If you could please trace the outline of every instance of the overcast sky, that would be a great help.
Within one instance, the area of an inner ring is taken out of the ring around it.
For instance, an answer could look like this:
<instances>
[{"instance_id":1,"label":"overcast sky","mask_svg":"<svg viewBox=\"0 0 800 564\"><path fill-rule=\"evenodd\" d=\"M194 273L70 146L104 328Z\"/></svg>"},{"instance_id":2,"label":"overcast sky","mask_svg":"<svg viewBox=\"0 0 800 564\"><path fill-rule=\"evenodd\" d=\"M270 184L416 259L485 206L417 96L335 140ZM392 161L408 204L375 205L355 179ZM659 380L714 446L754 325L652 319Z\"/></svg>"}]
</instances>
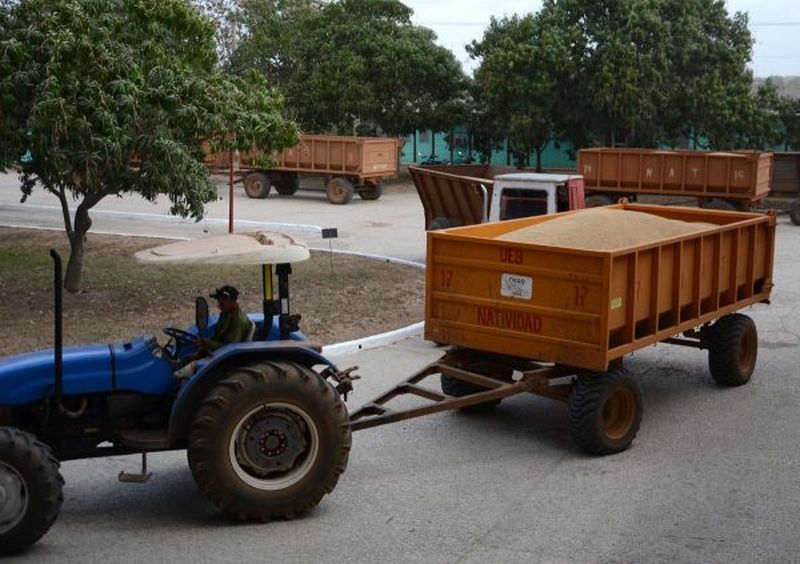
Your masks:
<instances>
[{"instance_id":1,"label":"overcast sky","mask_svg":"<svg viewBox=\"0 0 800 564\"><path fill-rule=\"evenodd\" d=\"M729 12L746 11L750 16L751 30L756 40L752 64L756 76L785 75L800 76L800 0L727 0ZM466 71L470 71L476 66L474 61L470 60L463 46L471 41L480 38L491 16L501 17L505 15L522 14L537 10L541 5L541 1L531 0L444 0L404 0L414 11L413 22L433 29L439 37L439 43L450 49L462 63Z\"/></svg>"}]
</instances>

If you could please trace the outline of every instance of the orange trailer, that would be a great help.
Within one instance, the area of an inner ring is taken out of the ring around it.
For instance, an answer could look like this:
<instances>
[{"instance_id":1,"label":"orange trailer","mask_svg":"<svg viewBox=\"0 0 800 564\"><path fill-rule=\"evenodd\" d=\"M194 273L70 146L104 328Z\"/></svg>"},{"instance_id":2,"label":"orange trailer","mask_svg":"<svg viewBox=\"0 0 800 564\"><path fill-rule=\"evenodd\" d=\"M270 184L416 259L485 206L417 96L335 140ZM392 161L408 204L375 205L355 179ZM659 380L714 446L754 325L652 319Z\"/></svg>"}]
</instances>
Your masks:
<instances>
[{"instance_id":1,"label":"orange trailer","mask_svg":"<svg viewBox=\"0 0 800 564\"><path fill-rule=\"evenodd\" d=\"M624 196L632 200L639 194L690 196L698 198L702 207L727 210L744 209L758 204L769 194L771 181L773 157L772 153L746 152L721 152L619 148L592 148L580 150L578 156L578 171L585 179L587 192L593 192L592 202L601 205L609 204Z\"/></svg>"},{"instance_id":2,"label":"orange trailer","mask_svg":"<svg viewBox=\"0 0 800 564\"><path fill-rule=\"evenodd\" d=\"M254 198L265 198L273 185L280 195L290 195L298 190L300 176L316 176L324 178L327 196L330 202L336 204L347 204L356 192L364 200L377 200L382 194L382 180L397 176L398 158L402 140L394 138L360 137L324 135L301 135L299 143L276 156L276 165L269 169L262 169L257 162L264 154L258 151L252 151L241 154L239 167L244 171L244 187L248 196Z\"/></svg>"},{"instance_id":3,"label":"orange trailer","mask_svg":"<svg viewBox=\"0 0 800 564\"><path fill-rule=\"evenodd\" d=\"M570 429L575 442L589 453L608 454L626 449L634 439L641 421L642 403L638 384L622 367L623 355L660 342L706 349L712 378L721 386L738 386L748 382L755 368L759 341L753 320L737 311L768 300L772 289L776 221L774 215L618 203L608 209L643 213L702 225L693 233L600 251L505 240L508 233L586 211L569 212L428 232L425 338L451 347L446 355L354 413L350 419L355 430L445 410L490 408L511 395L528 392L567 402ZM430 401L427 405L397 410L386 405L407 394ZM424 386L425 379L436 375L441 379L441 394Z\"/></svg>"}]
</instances>

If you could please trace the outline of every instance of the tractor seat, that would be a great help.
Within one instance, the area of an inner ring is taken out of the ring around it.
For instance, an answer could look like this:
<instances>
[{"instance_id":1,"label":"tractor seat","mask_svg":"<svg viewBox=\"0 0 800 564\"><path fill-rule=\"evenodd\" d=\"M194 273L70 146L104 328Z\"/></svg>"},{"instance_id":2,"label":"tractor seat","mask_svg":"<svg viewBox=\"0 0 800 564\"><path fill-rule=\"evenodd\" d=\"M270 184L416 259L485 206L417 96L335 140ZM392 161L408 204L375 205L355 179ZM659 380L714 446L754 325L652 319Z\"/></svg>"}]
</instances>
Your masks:
<instances>
[{"instance_id":1,"label":"tractor seat","mask_svg":"<svg viewBox=\"0 0 800 564\"><path fill-rule=\"evenodd\" d=\"M247 334L244 340L244 342L252 342L257 328L256 323L251 319L249 319L249 329Z\"/></svg>"}]
</instances>

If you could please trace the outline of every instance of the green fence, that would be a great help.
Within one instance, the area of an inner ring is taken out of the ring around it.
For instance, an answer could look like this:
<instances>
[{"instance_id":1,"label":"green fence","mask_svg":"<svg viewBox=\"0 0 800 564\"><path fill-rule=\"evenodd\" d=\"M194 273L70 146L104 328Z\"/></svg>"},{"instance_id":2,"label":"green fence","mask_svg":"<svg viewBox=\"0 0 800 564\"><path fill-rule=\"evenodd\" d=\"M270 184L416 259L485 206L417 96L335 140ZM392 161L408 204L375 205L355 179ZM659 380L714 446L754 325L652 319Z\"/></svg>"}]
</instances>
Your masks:
<instances>
[{"instance_id":1,"label":"green fence","mask_svg":"<svg viewBox=\"0 0 800 564\"><path fill-rule=\"evenodd\" d=\"M455 128L451 135L446 132L418 131L414 134L406 136L404 145L401 154L401 164L407 164L420 163L433 156L443 161L459 164L467 161L470 155L475 162L485 162L485 157L471 147L471 142L468 132L463 128ZM544 168L575 168L576 164L574 159L570 158L568 151L572 146L566 143L550 142L545 149L542 156L542 163ZM500 165L515 164L507 142L502 142L500 148L493 151L489 160L491 164ZM530 157L531 166L535 166L536 156L534 152ZM452 144L447 142L452 135Z\"/></svg>"}]
</instances>

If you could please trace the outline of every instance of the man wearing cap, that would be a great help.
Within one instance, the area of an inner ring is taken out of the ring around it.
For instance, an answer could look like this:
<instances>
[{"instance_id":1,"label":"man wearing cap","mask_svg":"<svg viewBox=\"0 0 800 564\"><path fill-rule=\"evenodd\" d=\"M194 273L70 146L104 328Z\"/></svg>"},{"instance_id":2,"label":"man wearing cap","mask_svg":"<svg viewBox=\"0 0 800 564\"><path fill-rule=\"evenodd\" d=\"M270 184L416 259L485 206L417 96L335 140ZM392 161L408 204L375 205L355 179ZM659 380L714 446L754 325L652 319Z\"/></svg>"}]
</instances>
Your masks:
<instances>
[{"instance_id":1,"label":"man wearing cap","mask_svg":"<svg viewBox=\"0 0 800 564\"><path fill-rule=\"evenodd\" d=\"M251 323L249 319L242 311L237 303L239 292L234 286L226 285L218 288L209 296L217 300L220 311L220 315L212 337L208 338L198 337L193 343L200 349L190 358L191 362L175 372L175 377L182 378L191 376L196 371L196 365L194 361L205 357L217 349L226 344L246 341L251 328Z\"/></svg>"},{"instance_id":2,"label":"man wearing cap","mask_svg":"<svg viewBox=\"0 0 800 564\"><path fill-rule=\"evenodd\" d=\"M226 344L246 341L250 329L251 323L247 316L242 312L237 302L239 292L234 286L226 285L218 288L210 296L218 301L220 315L213 335L210 339L202 338L196 339L195 344L205 353L210 353Z\"/></svg>"}]
</instances>

